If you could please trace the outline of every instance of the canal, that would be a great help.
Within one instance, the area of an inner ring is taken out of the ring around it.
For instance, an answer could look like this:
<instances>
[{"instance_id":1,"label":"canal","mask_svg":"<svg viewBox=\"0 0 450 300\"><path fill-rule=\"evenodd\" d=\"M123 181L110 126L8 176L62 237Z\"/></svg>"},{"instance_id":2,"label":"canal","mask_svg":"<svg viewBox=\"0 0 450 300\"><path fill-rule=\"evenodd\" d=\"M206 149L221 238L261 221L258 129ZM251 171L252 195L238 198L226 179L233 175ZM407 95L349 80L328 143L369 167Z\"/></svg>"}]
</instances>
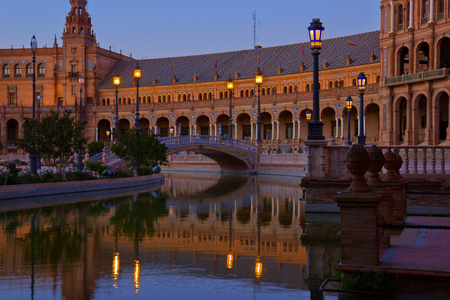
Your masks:
<instances>
[{"instance_id":1,"label":"canal","mask_svg":"<svg viewBox=\"0 0 450 300\"><path fill-rule=\"evenodd\" d=\"M332 276L333 268L339 261L339 214L305 213L305 206L299 186L300 178L264 176L224 175L216 173L177 173L167 172L164 186L156 190L89 199L85 197L67 202L60 199L59 203L40 201L37 208L34 200L19 201L17 205L0 206L0 299L235 299L338 299L335 294L324 294L318 289L324 279Z\"/></svg>"}]
</instances>

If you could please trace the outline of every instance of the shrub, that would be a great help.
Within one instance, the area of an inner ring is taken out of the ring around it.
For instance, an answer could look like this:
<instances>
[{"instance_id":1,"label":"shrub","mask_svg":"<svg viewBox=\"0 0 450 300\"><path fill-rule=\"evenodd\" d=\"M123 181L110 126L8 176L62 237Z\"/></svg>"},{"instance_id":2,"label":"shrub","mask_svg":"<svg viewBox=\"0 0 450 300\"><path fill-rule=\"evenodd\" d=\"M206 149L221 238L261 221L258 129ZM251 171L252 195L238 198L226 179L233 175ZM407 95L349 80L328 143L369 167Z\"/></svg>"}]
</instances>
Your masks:
<instances>
[{"instance_id":1,"label":"shrub","mask_svg":"<svg viewBox=\"0 0 450 300\"><path fill-rule=\"evenodd\" d=\"M140 176L151 175L153 174L152 169L150 166L141 166L139 170L140 170Z\"/></svg>"},{"instance_id":2,"label":"shrub","mask_svg":"<svg viewBox=\"0 0 450 300\"><path fill-rule=\"evenodd\" d=\"M73 172L72 171L65 174L65 181L78 181L91 180L98 179L92 174L87 172L83 172L79 170L77 170Z\"/></svg>"},{"instance_id":3,"label":"shrub","mask_svg":"<svg viewBox=\"0 0 450 300\"><path fill-rule=\"evenodd\" d=\"M104 162L96 161L86 161L85 164L86 166L89 170L99 172L97 173L102 174L104 170L109 169L107 168L109 167L102 163Z\"/></svg>"},{"instance_id":4,"label":"shrub","mask_svg":"<svg viewBox=\"0 0 450 300\"><path fill-rule=\"evenodd\" d=\"M39 174L40 177L42 182L62 182L64 179L63 175L59 173L54 173L53 171L49 170L45 170Z\"/></svg>"},{"instance_id":5,"label":"shrub","mask_svg":"<svg viewBox=\"0 0 450 300\"><path fill-rule=\"evenodd\" d=\"M122 178L129 177L133 177L134 170L128 169L117 169L117 175L116 173L115 178Z\"/></svg>"},{"instance_id":6,"label":"shrub","mask_svg":"<svg viewBox=\"0 0 450 300\"><path fill-rule=\"evenodd\" d=\"M87 145L89 151L89 155L92 156L97 154L103 151L104 146L104 142L98 141L93 141Z\"/></svg>"}]
</instances>

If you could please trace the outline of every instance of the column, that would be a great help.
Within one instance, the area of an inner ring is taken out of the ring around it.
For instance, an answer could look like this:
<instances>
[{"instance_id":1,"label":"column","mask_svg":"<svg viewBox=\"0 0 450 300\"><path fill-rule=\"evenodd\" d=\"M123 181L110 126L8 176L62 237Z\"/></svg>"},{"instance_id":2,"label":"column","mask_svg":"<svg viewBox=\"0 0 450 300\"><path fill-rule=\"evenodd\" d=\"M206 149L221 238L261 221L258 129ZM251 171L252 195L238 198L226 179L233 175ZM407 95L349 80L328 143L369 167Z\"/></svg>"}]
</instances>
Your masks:
<instances>
[{"instance_id":1,"label":"column","mask_svg":"<svg viewBox=\"0 0 450 300\"><path fill-rule=\"evenodd\" d=\"M218 136L217 127L218 127L215 123L214 128L215 126L215 136Z\"/></svg>"},{"instance_id":2,"label":"column","mask_svg":"<svg viewBox=\"0 0 450 300\"><path fill-rule=\"evenodd\" d=\"M413 10L414 4L414 0L410 0L409 17L409 26L408 28L414 29L414 23L413 25L414 17L414 8Z\"/></svg>"},{"instance_id":3,"label":"column","mask_svg":"<svg viewBox=\"0 0 450 300\"><path fill-rule=\"evenodd\" d=\"M277 138L279 141L280 137L280 123L281 122L277 121Z\"/></svg>"},{"instance_id":4,"label":"column","mask_svg":"<svg viewBox=\"0 0 450 300\"><path fill-rule=\"evenodd\" d=\"M95 128L95 133L96 141L98 141L98 127Z\"/></svg>"},{"instance_id":5,"label":"column","mask_svg":"<svg viewBox=\"0 0 450 300\"><path fill-rule=\"evenodd\" d=\"M254 140L254 135L255 137L254 132L254 128L253 130L254 125L253 127L254 123L252 121L251 124L251 138L249 139Z\"/></svg>"},{"instance_id":6,"label":"column","mask_svg":"<svg viewBox=\"0 0 450 300\"><path fill-rule=\"evenodd\" d=\"M238 139L238 125L237 120L233 125L235 129L235 133L233 137L235 138L233 139Z\"/></svg>"},{"instance_id":7,"label":"column","mask_svg":"<svg viewBox=\"0 0 450 300\"><path fill-rule=\"evenodd\" d=\"M298 139L301 139L301 129L300 122L301 124L301 119L299 119L298 122Z\"/></svg>"},{"instance_id":8,"label":"column","mask_svg":"<svg viewBox=\"0 0 450 300\"><path fill-rule=\"evenodd\" d=\"M296 122L297 121L293 120L293 134L292 138L295 139L296 137L296 125L295 127Z\"/></svg>"},{"instance_id":9,"label":"column","mask_svg":"<svg viewBox=\"0 0 450 300\"><path fill-rule=\"evenodd\" d=\"M366 124L367 116L365 115L363 120L364 132L363 134L366 135Z\"/></svg>"},{"instance_id":10,"label":"column","mask_svg":"<svg viewBox=\"0 0 450 300\"><path fill-rule=\"evenodd\" d=\"M272 140L276 139L275 138L275 130L274 121L272 121Z\"/></svg>"},{"instance_id":11,"label":"column","mask_svg":"<svg viewBox=\"0 0 450 300\"><path fill-rule=\"evenodd\" d=\"M341 137L344 137L344 118L343 117L339 119L341 119Z\"/></svg>"},{"instance_id":12,"label":"column","mask_svg":"<svg viewBox=\"0 0 450 300\"><path fill-rule=\"evenodd\" d=\"M194 126L190 124L189 127L189 135L192 135L192 126Z\"/></svg>"},{"instance_id":13,"label":"column","mask_svg":"<svg viewBox=\"0 0 450 300\"><path fill-rule=\"evenodd\" d=\"M434 20L434 5L435 1L434 0L430 0L430 4L428 14L429 22L427 23L432 23L436 22Z\"/></svg>"},{"instance_id":14,"label":"column","mask_svg":"<svg viewBox=\"0 0 450 300\"><path fill-rule=\"evenodd\" d=\"M391 14L390 18L391 22L391 26L390 26L391 28L389 33L394 33L394 23L395 9L395 5L394 1L392 1L390 2L391 10Z\"/></svg>"},{"instance_id":15,"label":"column","mask_svg":"<svg viewBox=\"0 0 450 300\"><path fill-rule=\"evenodd\" d=\"M336 120L336 131L335 138L338 138L339 136L339 118L336 117L335 122Z\"/></svg>"}]
</instances>

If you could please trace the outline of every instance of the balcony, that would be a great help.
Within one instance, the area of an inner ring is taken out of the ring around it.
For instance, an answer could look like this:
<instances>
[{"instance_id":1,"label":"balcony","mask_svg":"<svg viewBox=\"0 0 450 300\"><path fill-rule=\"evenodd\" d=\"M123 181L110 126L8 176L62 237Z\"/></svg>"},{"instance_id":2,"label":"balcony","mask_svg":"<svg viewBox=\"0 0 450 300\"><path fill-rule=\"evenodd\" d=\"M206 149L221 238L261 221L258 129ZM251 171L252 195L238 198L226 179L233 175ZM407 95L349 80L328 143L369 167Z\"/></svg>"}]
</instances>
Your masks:
<instances>
[{"instance_id":1,"label":"balcony","mask_svg":"<svg viewBox=\"0 0 450 300\"><path fill-rule=\"evenodd\" d=\"M68 75L68 77L77 78L79 77L79 73L77 72L69 72Z\"/></svg>"},{"instance_id":2,"label":"balcony","mask_svg":"<svg viewBox=\"0 0 450 300\"><path fill-rule=\"evenodd\" d=\"M442 69L434 70L418 73L387 78L385 80L385 86L392 86L401 85L406 83L410 83L419 82L425 80L434 80L446 78L450 73L450 69L444 68Z\"/></svg>"}]
</instances>

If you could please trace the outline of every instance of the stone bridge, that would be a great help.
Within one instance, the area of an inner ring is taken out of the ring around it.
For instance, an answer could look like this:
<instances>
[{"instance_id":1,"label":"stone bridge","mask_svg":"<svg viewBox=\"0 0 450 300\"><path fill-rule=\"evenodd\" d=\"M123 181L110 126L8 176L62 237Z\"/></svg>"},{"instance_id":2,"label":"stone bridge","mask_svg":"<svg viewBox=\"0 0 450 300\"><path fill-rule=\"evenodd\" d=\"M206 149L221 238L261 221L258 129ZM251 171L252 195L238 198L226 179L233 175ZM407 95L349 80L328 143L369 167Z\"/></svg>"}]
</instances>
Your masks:
<instances>
[{"instance_id":1,"label":"stone bridge","mask_svg":"<svg viewBox=\"0 0 450 300\"><path fill-rule=\"evenodd\" d=\"M189 151L207 156L217 162L220 166L222 170L230 170L255 172L258 161L258 155L257 146L247 142L240 140L218 136L194 135L184 135L186 136L168 137L159 138L160 141L168 147L168 154L172 154L180 152Z\"/></svg>"}]
</instances>

